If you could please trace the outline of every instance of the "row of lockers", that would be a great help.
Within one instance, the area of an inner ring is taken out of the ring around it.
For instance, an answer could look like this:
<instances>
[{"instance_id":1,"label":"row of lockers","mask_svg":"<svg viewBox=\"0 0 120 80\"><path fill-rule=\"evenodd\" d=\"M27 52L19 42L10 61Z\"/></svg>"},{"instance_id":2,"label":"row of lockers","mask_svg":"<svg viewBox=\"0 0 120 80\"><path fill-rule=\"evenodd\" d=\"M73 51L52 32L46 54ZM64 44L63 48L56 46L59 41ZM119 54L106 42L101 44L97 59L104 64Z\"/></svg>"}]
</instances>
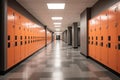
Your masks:
<instances>
[{"instance_id":1,"label":"row of lockers","mask_svg":"<svg viewBox=\"0 0 120 80\"><path fill-rule=\"evenodd\" d=\"M46 45L45 43L45 41L47 37L47 42L51 42L52 37L52 33L48 31L47 31L48 33L46 38L45 35L45 29L42 27L31 21L16 11L9 7L8 8L8 19L7 24L8 22L7 26L8 24L7 31L7 38L8 36L7 44L8 48L7 46L7 69L11 68L13 66L26 58L31 55L36 51L40 49Z\"/></svg>"},{"instance_id":2,"label":"row of lockers","mask_svg":"<svg viewBox=\"0 0 120 80\"><path fill-rule=\"evenodd\" d=\"M51 36L53 35L48 31L47 32L47 44L49 44L51 42L52 38Z\"/></svg>"},{"instance_id":3,"label":"row of lockers","mask_svg":"<svg viewBox=\"0 0 120 80\"><path fill-rule=\"evenodd\" d=\"M110 68L119 73L120 73L120 31L119 33L120 29L120 3L118 3L114 5L108 9L104 11L97 16L93 18L89 21L89 36L88 40L89 46L89 56L100 62Z\"/></svg>"}]
</instances>

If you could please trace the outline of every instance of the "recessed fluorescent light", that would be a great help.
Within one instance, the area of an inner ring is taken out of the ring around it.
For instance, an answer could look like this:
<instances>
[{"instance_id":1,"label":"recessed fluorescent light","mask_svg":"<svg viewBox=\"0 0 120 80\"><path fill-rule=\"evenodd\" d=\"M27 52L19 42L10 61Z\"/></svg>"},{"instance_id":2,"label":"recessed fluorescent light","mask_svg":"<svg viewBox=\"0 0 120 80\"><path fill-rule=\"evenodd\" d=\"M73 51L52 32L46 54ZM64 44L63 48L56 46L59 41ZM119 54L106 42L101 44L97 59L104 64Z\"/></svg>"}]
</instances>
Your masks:
<instances>
[{"instance_id":1,"label":"recessed fluorescent light","mask_svg":"<svg viewBox=\"0 0 120 80\"><path fill-rule=\"evenodd\" d=\"M60 26L53 26L56 27L62 27Z\"/></svg>"},{"instance_id":2,"label":"recessed fluorescent light","mask_svg":"<svg viewBox=\"0 0 120 80\"><path fill-rule=\"evenodd\" d=\"M65 3L47 3L48 9L64 9L65 7Z\"/></svg>"},{"instance_id":3,"label":"recessed fluorescent light","mask_svg":"<svg viewBox=\"0 0 120 80\"><path fill-rule=\"evenodd\" d=\"M57 24L62 24L60 23L56 23L58 22L54 23L52 23L56 25Z\"/></svg>"},{"instance_id":4,"label":"recessed fluorescent light","mask_svg":"<svg viewBox=\"0 0 120 80\"><path fill-rule=\"evenodd\" d=\"M60 29L56 29L56 31L60 31Z\"/></svg>"},{"instance_id":5,"label":"recessed fluorescent light","mask_svg":"<svg viewBox=\"0 0 120 80\"><path fill-rule=\"evenodd\" d=\"M62 17L53 17L50 19L55 20L62 20L64 18Z\"/></svg>"}]
</instances>

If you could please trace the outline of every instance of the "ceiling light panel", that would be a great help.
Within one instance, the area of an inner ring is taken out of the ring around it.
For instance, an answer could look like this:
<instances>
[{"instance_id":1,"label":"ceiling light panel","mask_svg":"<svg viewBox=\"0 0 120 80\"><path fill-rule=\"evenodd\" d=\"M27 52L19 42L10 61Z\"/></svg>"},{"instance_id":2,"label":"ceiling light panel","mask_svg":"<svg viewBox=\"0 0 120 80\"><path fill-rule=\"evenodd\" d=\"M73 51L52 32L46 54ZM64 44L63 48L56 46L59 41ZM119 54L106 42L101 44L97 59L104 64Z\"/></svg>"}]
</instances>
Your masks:
<instances>
[{"instance_id":1,"label":"ceiling light panel","mask_svg":"<svg viewBox=\"0 0 120 80\"><path fill-rule=\"evenodd\" d=\"M56 27L62 27L60 26L53 26Z\"/></svg>"},{"instance_id":2,"label":"ceiling light panel","mask_svg":"<svg viewBox=\"0 0 120 80\"><path fill-rule=\"evenodd\" d=\"M58 25L59 24L59 25L63 23L53 23L53 24Z\"/></svg>"},{"instance_id":3,"label":"ceiling light panel","mask_svg":"<svg viewBox=\"0 0 120 80\"><path fill-rule=\"evenodd\" d=\"M49 9L64 9L65 7L65 3L47 3L48 10Z\"/></svg>"},{"instance_id":4,"label":"ceiling light panel","mask_svg":"<svg viewBox=\"0 0 120 80\"><path fill-rule=\"evenodd\" d=\"M55 29L56 31L60 31L60 29Z\"/></svg>"},{"instance_id":5,"label":"ceiling light panel","mask_svg":"<svg viewBox=\"0 0 120 80\"><path fill-rule=\"evenodd\" d=\"M55 20L62 20L64 18L62 17L53 17L50 19Z\"/></svg>"}]
</instances>

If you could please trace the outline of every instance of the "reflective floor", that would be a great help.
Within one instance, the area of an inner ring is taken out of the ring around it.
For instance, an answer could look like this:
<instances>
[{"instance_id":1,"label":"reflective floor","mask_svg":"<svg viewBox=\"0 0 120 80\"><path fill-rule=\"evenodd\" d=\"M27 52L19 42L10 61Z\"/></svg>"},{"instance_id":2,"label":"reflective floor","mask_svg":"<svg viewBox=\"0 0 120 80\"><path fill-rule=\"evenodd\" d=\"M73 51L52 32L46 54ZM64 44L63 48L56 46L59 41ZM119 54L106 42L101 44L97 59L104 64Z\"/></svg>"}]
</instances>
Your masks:
<instances>
[{"instance_id":1,"label":"reflective floor","mask_svg":"<svg viewBox=\"0 0 120 80\"><path fill-rule=\"evenodd\" d=\"M27 60L22 63L5 75L0 77L1 78L0 80L120 80L120 78L119 78L107 70L102 67L98 64L91 60L86 58L80 54L80 49L73 49L72 46L69 46L65 43L61 41L57 41L55 42L54 42L47 47L41 50L31 57L27 59Z\"/></svg>"}]
</instances>

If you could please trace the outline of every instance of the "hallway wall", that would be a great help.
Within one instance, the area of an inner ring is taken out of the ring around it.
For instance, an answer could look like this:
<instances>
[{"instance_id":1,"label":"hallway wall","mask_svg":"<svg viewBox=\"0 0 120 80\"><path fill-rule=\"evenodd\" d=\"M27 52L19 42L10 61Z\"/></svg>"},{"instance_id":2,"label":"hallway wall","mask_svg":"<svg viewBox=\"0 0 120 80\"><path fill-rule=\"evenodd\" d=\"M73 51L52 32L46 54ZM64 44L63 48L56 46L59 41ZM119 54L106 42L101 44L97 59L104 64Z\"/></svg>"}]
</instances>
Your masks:
<instances>
[{"instance_id":1,"label":"hallway wall","mask_svg":"<svg viewBox=\"0 0 120 80\"><path fill-rule=\"evenodd\" d=\"M3 30L1 34L0 32L1 38L2 38L4 42L2 42L3 44L3 49L1 48L0 61L0 74L4 74L4 72L10 69L28 57L38 50L43 48L44 46L45 48L46 43L45 43L47 39L47 43L48 45L51 41L52 43L52 32L47 29L46 29L45 28L43 24L36 19L28 12L15 1L14 0L12 4L12 0L9 0L8 4L7 5L7 1L1 0L4 1L1 5L3 6L4 4L4 10L1 11L2 15L0 16L4 19L0 19L4 21L1 22L1 30ZM45 36L45 34L46 30L47 30L47 36Z\"/></svg>"},{"instance_id":2,"label":"hallway wall","mask_svg":"<svg viewBox=\"0 0 120 80\"><path fill-rule=\"evenodd\" d=\"M119 40L120 36L120 24L119 26L120 20L120 2L117 2L119 3L112 5L114 6L109 7L108 9L103 11L95 17L90 20L89 23L89 56L101 63L115 71L119 73L120 73L120 57L119 53L120 55L119 49L120 51L120 43L119 45L120 38Z\"/></svg>"},{"instance_id":3,"label":"hallway wall","mask_svg":"<svg viewBox=\"0 0 120 80\"><path fill-rule=\"evenodd\" d=\"M88 34L88 20L90 19L91 15L91 10L92 9L88 8L80 15L80 20L81 18L80 23L80 43L81 53L85 55L85 56L89 55L87 54L88 52L88 36L87 38Z\"/></svg>"},{"instance_id":4,"label":"hallway wall","mask_svg":"<svg viewBox=\"0 0 120 80\"><path fill-rule=\"evenodd\" d=\"M94 17L104 10L108 9L109 7L120 1L120 0L98 0L98 2L93 6L91 11L92 15L90 16Z\"/></svg>"}]
</instances>

